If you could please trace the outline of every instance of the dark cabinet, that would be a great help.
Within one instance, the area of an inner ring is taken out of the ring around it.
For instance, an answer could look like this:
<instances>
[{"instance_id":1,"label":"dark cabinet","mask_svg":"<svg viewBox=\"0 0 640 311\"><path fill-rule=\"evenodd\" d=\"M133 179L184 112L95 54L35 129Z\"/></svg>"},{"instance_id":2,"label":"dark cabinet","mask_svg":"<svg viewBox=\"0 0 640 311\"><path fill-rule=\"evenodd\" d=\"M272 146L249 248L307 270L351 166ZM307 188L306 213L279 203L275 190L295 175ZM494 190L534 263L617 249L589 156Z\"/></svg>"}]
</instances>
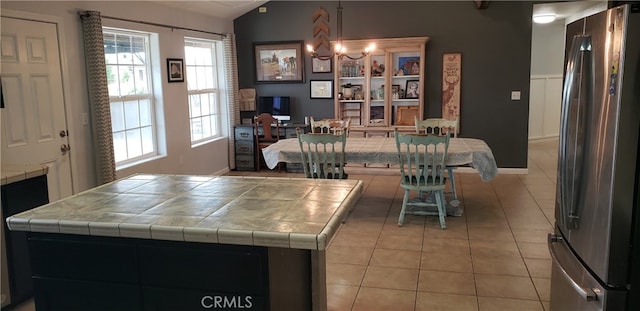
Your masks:
<instances>
[{"instance_id":1,"label":"dark cabinet","mask_svg":"<svg viewBox=\"0 0 640 311\"><path fill-rule=\"evenodd\" d=\"M29 240L34 259L33 264L36 309L40 311L98 310L163 311L175 310L196 311L211 309L238 310L270 310L270 286L268 250L262 247L136 239L40 233L32 233Z\"/></svg>"},{"instance_id":2,"label":"dark cabinet","mask_svg":"<svg viewBox=\"0 0 640 311\"><path fill-rule=\"evenodd\" d=\"M5 225L3 234L5 237L7 262L11 300L12 305L18 304L23 301L33 296L33 282L31 278L30 256L27 241L27 233L19 231L10 231ZM3 217L2 221L6 224L6 218L48 203L48 191L46 175L39 176L15 182L1 186L1 197L2 213Z\"/></svg>"},{"instance_id":3,"label":"dark cabinet","mask_svg":"<svg viewBox=\"0 0 640 311\"><path fill-rule=\"evenodd\" d=\"M236 170L241 171L257 171L259 163L256 157L257 154L256 149L257 147L254 132L255 130L253 125L235 125L235 158ZM280 139L292 138L296 138L298 128L302 133L306 133L310 131L309 125L301 124L291 124L287 125L279 125L279 133ZM302 172L302 168L301 164L295 163L287 163L287 172Z\"/></svg>"}]
</instances>

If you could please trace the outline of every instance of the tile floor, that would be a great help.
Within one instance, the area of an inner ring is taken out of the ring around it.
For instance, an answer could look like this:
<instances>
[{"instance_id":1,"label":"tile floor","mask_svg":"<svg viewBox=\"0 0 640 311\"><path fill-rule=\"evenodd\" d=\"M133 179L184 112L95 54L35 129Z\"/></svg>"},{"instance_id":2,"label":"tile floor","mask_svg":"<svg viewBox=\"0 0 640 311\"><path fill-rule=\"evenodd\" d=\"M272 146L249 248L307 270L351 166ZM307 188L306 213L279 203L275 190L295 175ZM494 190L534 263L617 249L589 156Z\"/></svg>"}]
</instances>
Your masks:
<instances>
[{"instance_id":1,"label":"tile floor","mask_svg":"<svg viewBox=\"0 0 640 311\"><path fill-rule=\"evenodd\" d=\"M482 182L476 173L456 173L457 190L465 211L462 217L447 217L447 230L441 230L436 217L407 215L404 227L397 227L397 219L401 204L403 193L399 187L399 177L394 175L349 175L354 179L365 180L365 193L330 244L327 253L327 285L329 310L340 311L344 310L485 311L548 311L551 263L546 244L546 233L552 231L557 157L557 139L531 141L529 145L528 175L501 174L490 182ZM230 172L234 175L252 174L282 176L283 172L262 171L258 173ZM12 310L19 311L35 310L31 301Z\"/></svg>"}]
</instances>

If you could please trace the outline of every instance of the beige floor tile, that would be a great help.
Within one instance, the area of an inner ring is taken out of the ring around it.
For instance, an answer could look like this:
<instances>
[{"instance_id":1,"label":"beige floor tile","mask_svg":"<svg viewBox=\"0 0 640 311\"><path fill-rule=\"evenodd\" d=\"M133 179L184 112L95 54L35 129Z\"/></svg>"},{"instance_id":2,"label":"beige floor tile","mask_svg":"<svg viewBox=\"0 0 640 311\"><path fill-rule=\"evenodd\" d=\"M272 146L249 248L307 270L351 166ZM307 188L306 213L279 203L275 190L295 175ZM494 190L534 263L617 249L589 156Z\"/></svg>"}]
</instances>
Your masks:
<instances>
[{"instance_id":1,"label":"beige floor tile","mask_svg":"<svg viewBox=\"0 0 640 311\"><path fill-rule=\"evenodd\" d=\"M327 311L347 311L351 310L360 286L355 286L336 284L327 284Z\"/></svg>"},{"instance_id":2,"label":"beige floor tile","mask_svg":"<svg viewBox=\"0 0 640 311\"><path fill-rule=\"evenodd\" d=\"M523 258L549 259L551 258L549 252L548 248L547 243L539 243L521 242L517 242L518 248L519 248Z\"/></svg>"},{"instance_id":3,"label":"beige floor tile","mask_svg":"<svg viewBox=\"0 0 640 311\"><path fill-rule=\"evenodd\" d=\"M332 245L327 248L326 255L326 259L327 263L338 263L347 264L364 265L368 265L370 259L373 252L373 248L346 246Z\"/></svg>"},{"instance_id":4,"label":"beige floor tile","mask_svg":"<svg viewBox=\"0 0 640 311\"><path fill-rule=\"evenodd\" d=\"M507 229L498 228L498 229L490 227L469 227L469 239L487 240L498 241L514 241L513 235L511 231Z\"/></svg>"},{"instance_id":5,"label":"beige floor tile","mask_svg":"<svg viewBox=\"0 0 640 311\"><path fill-rule=\"evenodd\" d=\"M442 271L420 270L420 273L418 285L418 291L468 295L476 296L476 291L473 273L446 272Z\"/></svg>"},{"instance_id":6,"label":"beige floor tile","mask_svg":"<svg viewBox=\"0 0 640 311\"><path fill-rule=\"evenodd\" d=\"M542 305L540 301L532 300L511 299L490 297L478 297L479 311L544 311Z\"/></svg>"},{"instance_id":7,"label":"beige floor tile","mask_svg":"<svg viewBox=\"0 0 640 311\"><path fill-rule=\"evenodd\" d=\"M540 259L524 258L524 260L530 275L533 278L551 278L551 267L552 263L551 259Z\"/></svg>"},{"instance_id":8,"label":"beige floor tile","mask_svg":"<svg viewBox=\"0 0 640 311\"><path fill-rule=\"evenodd\" d=\"M447 228L444 230L441 229L438 218L436 217L432 217L426 218L425 230L424 233L425 239L429 239L433 238L440 239L438 238L461 239L468 239L467 219L464 215L460 217L447 216L446 220L446 224Z\"/></svg>"},{"instance_id":9,"label":"beige floor tile","mask_svg":"<svg viewBox=\"0 0 640 311\"><path fill-rule=\"evenodd\" d=\"M477 311L478 309L477 297L465 295L448 294L424 292L418 292L415 309L417 311Z\"/></svg>"},{"instance_id":10,"label":"beige floor tile","mask_svg":"<svg viewBox=\"0 0 640 311\"><path fill-rule=\"evenodd\" d=\"M518 248L516 243L511 241L502 241L480 240L474 240L470 240L470 248L472 256L499 257L514 257L519 258L521 257L520 252Z\"/></svg>"},{"instance_id":11,"label":"beige floor tile","mask_svg":"<svg viewBox=\"0 0 640 311\"><path fill-rule=\"evenodd\" d=\"M340 264L334 263L327 263L326 270L326 275L327 283L331 284L354 285L359 286L361 285L366 269L365 265Z\"/></svg>"},{"instance_id":12,"label":"beige floor tile","mask_svg":"<svg viewBox=\"0 0 640 311\"><path fill-rule=\"evenodd\" d=\"M419 274L419 270L415 269L395 268L381 267L369 266L366 271L362 284L362 286L369 287L395 289L417 291L417 286Z\"/></svg>"},{"instance_id":13,"label":"beige floor tile","mask_svg":"<svg viewBox=\"0 0 640 311\"><path fill-rule=\"evenodd\" d=\"M518 229L514 228L512 231L515 238L517 242L525 242L542 243L546 243L547 239L547 234L552 232L552 228L544 229Z\"/></svg>"},{"instance_id":14,"label":"beige floor tile","mask_svg":"<svg viewBox=\"0 0 640 311\"><path fill-rule=\"evenodd\" d=\"M431 238L425 237L423 244L422 251L425 253L437 253L456 254L466 256L470 254L469 241L470 240L462 239L436 238Z\"/></svg>"},{"instance_id":15,"label":"beige floor tile","mask_svg":"<svg viewBox=\"0 0 640 311\"><path fill-rule=\"evenodd\" d=\"M474 274L478 296L487 297L509 298L531 300L538 300L538 296L530 277L528 277L482 274Z\"/></svg>"},{"instance_id":16,"label":"beige floor tile","mask_svg":"<svg viewBox=\"0 0 640 311\"><path fill-rule=\"evenodd\" d=\"M423 239L423 235L405 235L397 234L390 232L382 232L378 240L376 248L387 249L405 250L416 251L421 251L422 247Z\"/></svg>"},{"instance_id":17,"label":"beige floor tile","mask_svg":"<svg viewBox=\"0 0 640 311\"><path fill-rule=\"evenodd\" d=\"M518 276L529 276L529 273L523 259L519 257L506 257L484 256L479 255L479 256L472 255L473 271L475 273Z\"/></svg>"},{"instance_id":18,"label":"beige floor tile","mask_svg":"<svg viewBox=\"0 0 640 311\"><path fill-rule=\"evenodd\" d=\"M549 311L551 310L550 307L550 302L548 301L542 301L542 305L543 305L545 311Z\"/></svg>"},{"instance_id":19,"label":"beige floor tile","mask_svg":"<svg viewBox=\"0 0 640 311\"><path fill-rule=\"evenodd\" d=\"M379 237L379 232L365 234L358 232L340 230L333 238L331 241L331 245L350 246L354 246L375 248L376 244Z\"/></svg>"},{"instance_id":20,"label":"beige floor tile","mask_svg":"<svg viewBox=\"0 0 640 311\"><path fill-rule=\"evenodd\" d=\"M417 251L394 250L382 249L378 249L380 248L374 250L370 263L370 266L388 267L403 268L415 269L419 269L420 265L421 252Z\"/></svg>"},{"instance_id":21,"label":"beige floor tile","mask_svg":"<svg viewBox=\"0 0 640 311\"><path fill-rule=\"evenodd\" d=\"M546 301L550 301L551 279L547 278L532 278L532 279L540 300L544 302Z\"/></svg>"},{"instance_id":22,"label":"beige floor tile","mask_svg":"<svg viewBox=\"0 0 640 311\"><path fill-rule=\"evenodd\" d=\"M472 261L470 255L463 255L455 253L440 252L432 253L422 252L420 269L425 270L460 272L466 272L470 273L473 272Z\"/></svg>"},{"instance_id":23,"label":"beige floor tile","mask_svg":"<svg viewBox=\"0 0 640 311\"><path fill-rule=\"evenodd\" d=\"M361 287L357 295L352 311L387 311L391 310L396 311L413 311L415 307L416 297L416 292L391 289L375 288Z\"/></svg>"}]
</instances>

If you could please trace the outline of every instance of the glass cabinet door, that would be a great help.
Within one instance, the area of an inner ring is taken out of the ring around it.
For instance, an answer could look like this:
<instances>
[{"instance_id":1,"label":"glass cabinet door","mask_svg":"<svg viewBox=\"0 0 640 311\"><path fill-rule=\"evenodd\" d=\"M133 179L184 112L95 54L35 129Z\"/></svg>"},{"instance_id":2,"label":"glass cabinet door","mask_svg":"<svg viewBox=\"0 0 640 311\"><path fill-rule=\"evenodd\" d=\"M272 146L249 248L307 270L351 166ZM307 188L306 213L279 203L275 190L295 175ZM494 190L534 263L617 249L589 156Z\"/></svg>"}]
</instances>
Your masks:
<instances>
[{"instance_id":1,"label":"glass cabinet door","mask_svg":"<svg viewBox=\"0 0 640 311\"><path fill-rule=\"evenodd\" d=\"M389 126L389 114L385 107L386 97L385 82L387 63L386 54L382 51L378 50L369 56L370 68L369 88L370 86L369 96L370 100L368 108L368 126Z\"/></svg>"},{"instance_id":2,"label":"glass cabinet door","mask_svg":"<svg viewBox=\"0 0 640 311\"><path fill-rule=\"evenodd\" d=\"M391 61L393 65L393 72L391 73L390 108L393 116L391 125L413 125L415 117L421 118L420 110L422 106L424 87L424 82L422 78L424 65L421 56L420 50L416 50L396 51L391 54Z\"/></svg>"},{"instance_id":3,"label":"glass cabinet door","mask_svg":"<svg viewBox=\"0 0 640 311\"><path fill-rule=\"evenodd\" d=\"M339 111L336 112L338 119L346 120L351 118L351 125L364 125L363 115L362 111L366 97L365 96L366 87L365 72L366 72L365 59L353 60L346 57L336 59L338 74L337 88L338 94L338 107ZM357 55L353 55L355 58Z\"/></svg>"}]
</instances>

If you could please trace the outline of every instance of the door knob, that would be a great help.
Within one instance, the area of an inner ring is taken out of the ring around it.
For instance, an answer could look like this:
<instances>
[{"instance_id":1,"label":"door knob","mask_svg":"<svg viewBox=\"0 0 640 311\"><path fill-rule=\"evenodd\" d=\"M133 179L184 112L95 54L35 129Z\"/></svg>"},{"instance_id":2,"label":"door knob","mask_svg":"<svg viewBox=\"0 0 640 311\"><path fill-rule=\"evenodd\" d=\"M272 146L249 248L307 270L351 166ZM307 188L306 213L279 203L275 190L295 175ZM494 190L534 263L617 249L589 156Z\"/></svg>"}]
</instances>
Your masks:
<instances>
[{"instance_id":1,"label":"door knob","mask_svg":"<svg viewBox=\"0 0 640 311\"><path fill-rule=\"evenodd\" d=\"M66 155L67 152L71 149L69 145L65 144L62 144L60 148L62 155Z\"/></svg>"},{"instance_id":2,"label":"door knob","mask_svg":"<svg viewBox=\"0 0 640 311\"><path fill-rule=\"evenodd\" d=\"M60 137L66 137L68 134L69 133L65 130L61 130L59 133Z\"/></svg>"}]
</instances>

